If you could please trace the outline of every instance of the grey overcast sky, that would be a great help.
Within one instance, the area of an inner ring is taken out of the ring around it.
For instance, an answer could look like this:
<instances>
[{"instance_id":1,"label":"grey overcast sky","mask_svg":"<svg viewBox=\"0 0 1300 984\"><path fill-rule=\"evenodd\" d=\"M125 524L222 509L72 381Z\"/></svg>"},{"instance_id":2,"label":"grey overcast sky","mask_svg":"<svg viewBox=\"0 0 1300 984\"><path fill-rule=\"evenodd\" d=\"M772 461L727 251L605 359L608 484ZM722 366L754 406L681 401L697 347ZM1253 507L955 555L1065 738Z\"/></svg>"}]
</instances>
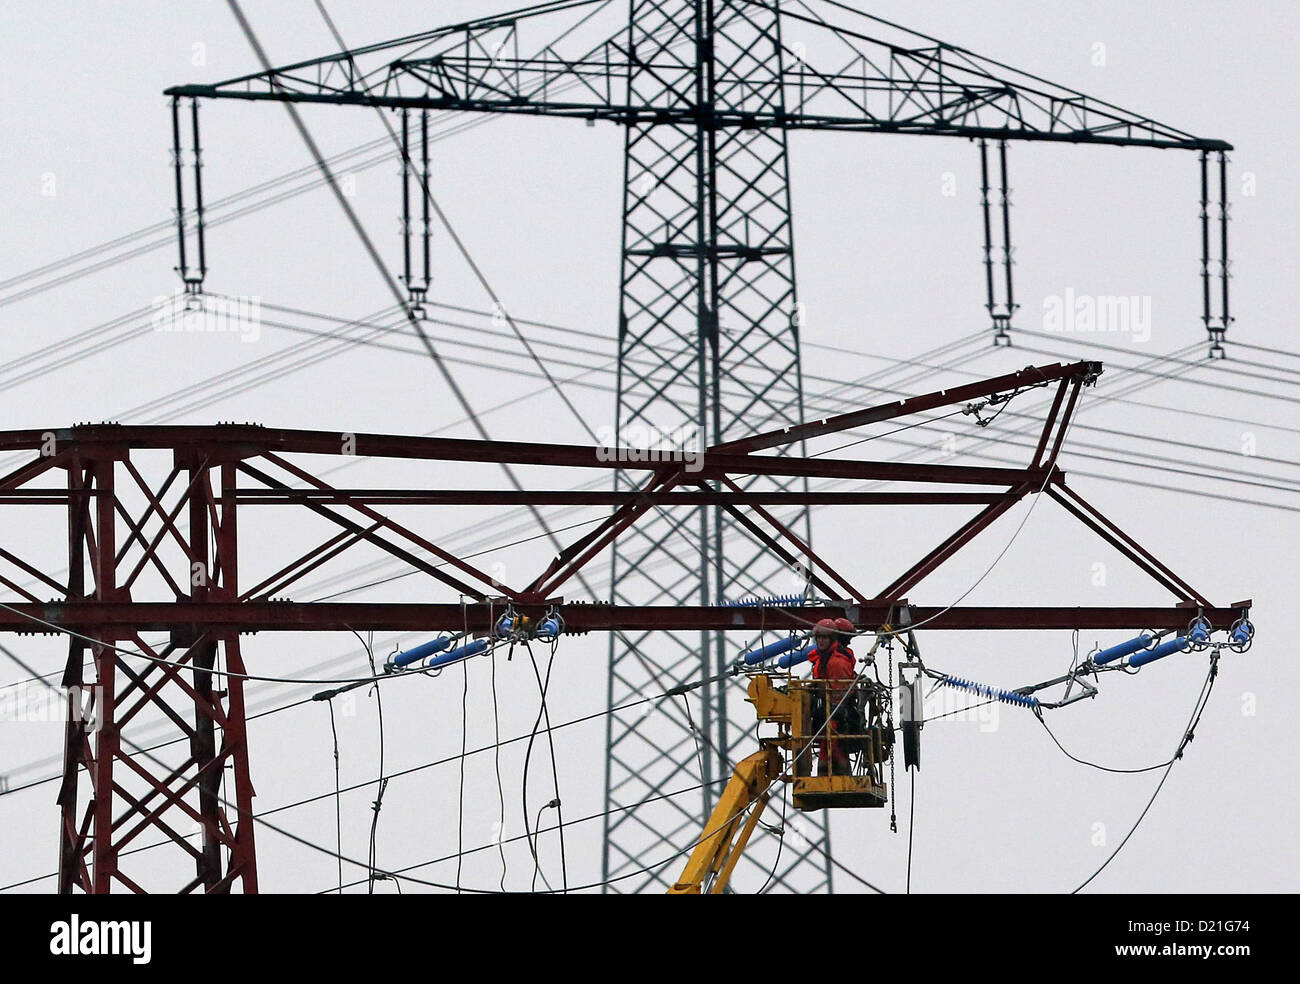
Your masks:
<instances>
[{"instance_id":1,"label":"grey overcast sky","mask_svg":"<svg viewBox=\"0 0 1300 984\"><path fill-rule=\"evenodd\" d=\"M258 336L129 332L176 286L172 232L165 226L97 255L133 257L55 284L95 258L28 277L29 271L169 219L172 202L166 86L251 73L258 65L223 1L13 2L0 5L0 206L0 428L57 427L83 421L202 423L230 420L322 429L472 436L425 356L375 346L334 346L308 334L336 324L269 310L271 303L349 320L387 310L393 302L329 192L317 188L232 218L236 206L214 207L208 239L211 290L262 300ZM1217 687L1192 744L1132 841L1088 891L1295 892L1297 777L1290 706L1300 675L1285 638L1295 625L1300 539L1300 358L1231 346L1228 366L1199 366L1110 404L1099 398L1150 378L1124 369L1201 342L1197 163L1191 152L1017 144L1010 149L1019 327L1041 331L1056 299L1081 295L1149 298L1150 332L1066 333L1003 350L968 344L963 362L925 376L899 369L876 385L920 392L1036 363L1100 357L1109 367L1084 404L1061 460L1075 487L1215 602L1254 598L1259 640L1247 655L1225 654ZM1292 71L1300 7L1285 0L1207 2L855 0L870 11L1199 135L1231 141L1233 339L1283 351L1300 351L1292 329L1300 221L1296 90L1278 83ZM964 140L800 133L791 138L792 197L810 406L823 413L895 397L845 384L985 328L977 150ZM623 146L618 128L547 119L492 119L436 143L433 190L509 311L519 319L600 334L603 340L524 324L551 369L565 378L614 358ZM928 726L916 789L914 891L1052 892L1072 890L1114 850L1150 796L1159 774L1116 775L1070 763L1026 712L1004 707ZM1156 605L1167 596L1049 500L1019 507L910 595L917 604L971 604ZM1169 757L1204 679L1205 657L1184 654L1134 676L1104 675L1099 698L1049 715L1056 736L1077 756L1134 769ZM583 428L541 381L491 369L493 361L527 369L481 313L450 314L434 333L493 438L584 441ZM225 101L204 106L205 192L210 203L311 163L283 108ZM814 511L813 541L856 582L883 585L961 521L954 513ZM249 725L258 810L333 791L330 725L324 706L313 702ZM372 143L343 167L355 206L390 265L398 264L398 175L376 115L365 109L310 107L303 116L327 155ZM454 763L392 780L378 827L378 865L398 869L456 851L460 775ZM923 634L928 666L1011 689L1066 672L1073 654L1070 633ZM397 771L460 752L462 671L390 683L384 693L387 769ZM47 874L57 867L57 782L0 795L0 886ZM522 744L465 762L463 844L475 848L521 834ZM529 732L537 709L536 684L526 658L467 666L468 746ZM881 811L839 811L831 821L835 858L890 892L904 889L907 784L899 770L900 835ZM326 2L346 41L357 46L496 11L495 2ZM257 635L244 643L250 673L343 677L365 672L365 655L351 636ZM556 654L549 714L561 722L605 708L607 641L565 638ZM601 720L555 733L556 763L567 818L602 811L605 730ZM310 0L246 0L243 7L274 64L335 50ZM59 723L0 720L0 772L10 789L58 773L63 739ZM257 833L263 891L315 893L335 885L335 861L262 828ZM528 516L474 507L419 513L421 530L468 553L532 534ZM343 785L372 780L378 767L377 702L359 690L338 714ZM966 420L881 447L880 455L979 463L976 453L1004 454ZM435 299L477 313L491 304L442 231L435 236ZM0 524L0 545L59 568L63 520ZM353 486L471 481L447 470L362 461L340 481ZM593 430L614 424L613 374L596 371L567 390ZM600 880L600 822L571 827L566 847L572 884ZM374 787L342 797L343 854L365 859ZM273 818L298 836L332 846L335 808L330 797ZM386 576L389 566L325 568L295 596L309 601ZM55 638L15 636L0 640L42 673L60 669L66 647ZM392 601L451 600L411 577L346 597ZM546 563L547 547L535 542L489 557L506 579ZM503 875L497 850L467 856L463 884L495 889ZM319 687L251 683L254 710L292 703ZM175 883L185 858L141 854L138 869L160 886ZM534 870L525 845L506 849L505 887L526 890ZM551 797L549 755L535 749L528 797L534 811ZM264 518L246 528L251 537L308 537ZM151 718L130 731L141 744L169 734ZM558 843L543 839L543 870L557 882ZM420 868L421 878L452 881L455 861ZM0 656L0 685L28 675ZM1124 635L1080 633L1081 651ZM424 637L376 637L381 653ZM758 889L763 856L735 888ZM557 526L595 513L550 511ZM15 890L51 892L49 877ZM89 329L146 310L93 337ZM543 480L559 489L583 476Z\"/></svg>"}]
</instances>

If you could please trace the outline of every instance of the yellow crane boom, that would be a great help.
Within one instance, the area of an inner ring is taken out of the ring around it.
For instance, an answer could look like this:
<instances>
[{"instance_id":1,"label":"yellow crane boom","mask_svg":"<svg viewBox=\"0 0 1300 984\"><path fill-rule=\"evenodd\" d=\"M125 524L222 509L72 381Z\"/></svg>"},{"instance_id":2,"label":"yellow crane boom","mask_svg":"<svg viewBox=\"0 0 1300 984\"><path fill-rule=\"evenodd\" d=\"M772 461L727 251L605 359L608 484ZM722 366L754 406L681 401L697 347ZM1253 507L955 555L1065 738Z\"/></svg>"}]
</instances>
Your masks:
<instances>
[{"instance_id":1,"label":"yellow crane boom","mask_svg":"<svg viewBox=\"0 0 1300 984\"><path fill-rule=\"evenodd\" d=\"M782 775L784 758L778 749L765 748L741 760L735 768L706 825L704 836L696 845L680 878L669 890L668 894L722 894L736 865L768 801L767 789ZM704 886L711 878L711 883L706 893Z\"/></svg>"}]
</instances>

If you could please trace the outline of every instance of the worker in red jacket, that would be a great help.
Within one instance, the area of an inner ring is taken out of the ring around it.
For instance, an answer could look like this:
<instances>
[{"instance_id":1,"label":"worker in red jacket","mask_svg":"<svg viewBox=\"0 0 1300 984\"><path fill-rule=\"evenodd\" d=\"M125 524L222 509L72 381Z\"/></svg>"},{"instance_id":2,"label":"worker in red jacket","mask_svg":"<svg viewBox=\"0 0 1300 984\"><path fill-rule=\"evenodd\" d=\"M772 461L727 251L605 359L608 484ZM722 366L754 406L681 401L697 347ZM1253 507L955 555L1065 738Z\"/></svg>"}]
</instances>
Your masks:
<instances>
[{"instance_id":1,"label":"worker in red jacket","mask_svg":"<svg viewBox=\"0 0 1300 984\"><path fill-rule=\"evenodd\" d=\"M855 717L856 706L850 693L853 681L856 677L855 658L851 651L841 640L844 630L838 622L847 620L822 619L814 625L813 634L815 648L809 657L813 667L813 679L844 682L828 683L824 689L821 713L814 713L814 728L818 728L826 721L823 737L818 740L819 775L851 775L849 752L834 736L836 731L843 731ZM850 633L853 624L848 623Z\"/></svg>"}]
</instances>

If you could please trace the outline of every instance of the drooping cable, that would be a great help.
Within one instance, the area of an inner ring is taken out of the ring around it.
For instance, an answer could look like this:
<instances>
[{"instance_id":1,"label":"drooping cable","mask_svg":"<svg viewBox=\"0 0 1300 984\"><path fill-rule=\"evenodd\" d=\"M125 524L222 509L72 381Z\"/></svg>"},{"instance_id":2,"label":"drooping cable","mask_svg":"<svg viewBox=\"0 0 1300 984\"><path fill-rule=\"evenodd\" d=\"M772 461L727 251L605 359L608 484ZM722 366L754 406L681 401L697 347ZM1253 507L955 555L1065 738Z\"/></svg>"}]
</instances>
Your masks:
<instances>
[{"instance_id":1,"label":"drooping cable","mask_svg":"<svg viewBox=\"0 0 1300 984\"><path fill-rule=\"evenodd\" d=\"M912 867L915 806L915 782L916 770L909 769L910 785L909 826L906 885L906 894L910 894Z\"/></svg>"},{"instance_id":2,"label":"drooping cable","mask_svg":"<svg viewBox=\"0 0 1300 984\"><path fill-rule=\"evenodd\" d=\"M522 783L523 787L524 819L527 824L527 792L528 772L532 748L540 725L544 720L551 764L554 798L541 809L552 808L556 810L559 841L563 892L568 891L567 860L563 816L562 798L559 786L557 762L554 743L553 728L550 720L547 698L558 641L558 637L551 642L545 678L541 676L530 645L525 640L525 644L539 689L539 711L532 728L526 750ZM536 838L526 830L534 863L534 879L532 885L534 892L536 887L536 878L540 874L549 890L550 885L541 869ZM540 821L541 810L538 815Z\"/></svg>"},{"instance_id":3,"label":"drooping cable","mask_svg":"<svg viewBox=\"0 0 1300 984\"><path fill-rule=\"evenodd\" d=\"M496 678L497 671L496 646L489 649L490 685L493 713L494 739L494 756L493 761L499 805L499 815L497 823L496 835L501 866L501 874L499 884L501 891L505 892L505 882L508 870L503 841L505 834L505 798L500 766L501 760L500 720ZM512 657L514 646L512 642L509 652ZM489 624L495 624L490 620Z\"/></svg>"},{"instance_id":4,"label":"drooping cable","mask_svg":"<svg viewBox=\"0 0 1300 984\"><path fill-rule=\"evenodd\" d=\"M338 885L337 894L342 894L342 879L341 823L340 760L340 752L332 699L325 701L328 710L333 743L333 751L335 782L336 848L339 855L338 862Z\"/></svg>"},{"instance_id":5,"label":"drooping cable","mask_svg":"<svg viewBox=\"0 0 1300 984\"><path fill-rule=\"evenodd\" d=\"M788 790L783 783L781 794L781 816L777 835L778 839L776 855L771 869L766 879L756 894L761 895L765 893L775 878L778 871L783 850L786 830L786 811L788 799Z\"/></svg>"},{"instance_id":6,"label":"drooping cable","mask_svg":"<svg viewBox=\"0 0 1300 984\"><path fill-rule=\"evenodd\" d=\"M458 845L457 866L455 887L457 894L461 893L462 868L464 844L465 763L467 748L468 715L467 702L469 683L469 660L463 660L462 665L461 724L461 753L459 758L457 841ZM469 633L467 612L462 598L463 628L463 637L468 637Z\"/></svg>"},{"instance_id":7,"label":"drooping cable","mask_svg":"<svg viewBox=\"0 0 1300 984\"><path fill-rule=\"evenodd\" d=\"M369 837L369 848L368 859L370 874L368 881L368 894L374 894L374 883L381 875L377 874L377 827L388 780L385 770L385 751L386 747L382 695L377 683L378 673L373 654L373 640L367 642L354 630L350 629L365 649L372 674L377 679L370 689L370 695L376 699L377 707L379 742L379 770L376 795L372 805L372 816Z\"/></svg>"},{"instance_id":8,"label":"drooping cable","mask_svg":"<svg viewBox=\"0 0 1300 984\"><path fill-rule=\"evenodd\" d=\"M1121 842L1102 864L1077 887L1070 894L1077 894L1101 874L1126 845L1146 817L1168 778L1174 765L1181 757L1186 746L1193 740L1195 729L1207 704L1217 676L1218 654L1216 650L1211 656L1211 665L1191 717L1174 754L1168 763L1160 780L1147 803L1130 829Z\"/></svg>"}]
</instances>

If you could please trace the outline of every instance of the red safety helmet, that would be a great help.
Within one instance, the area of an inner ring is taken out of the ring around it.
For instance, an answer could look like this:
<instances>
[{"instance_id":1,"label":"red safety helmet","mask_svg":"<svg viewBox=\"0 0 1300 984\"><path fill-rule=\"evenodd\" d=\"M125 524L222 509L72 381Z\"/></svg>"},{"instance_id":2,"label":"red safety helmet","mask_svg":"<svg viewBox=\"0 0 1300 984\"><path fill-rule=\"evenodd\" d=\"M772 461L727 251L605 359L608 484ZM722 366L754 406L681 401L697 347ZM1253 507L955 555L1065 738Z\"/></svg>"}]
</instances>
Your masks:
<instances>
[{"instance_id":1,"label":"red safety helmet","mask_svg":"<svg viewBox=\"0 0 1300 984\"><path fill-rule=\"evenodd\" d=\"M852 622L845 617L840 617L834 620L837 629L841 632L850 635L855 632L855 628Z\"/></svg>"},{"instance_id":2,"label":"red safety helmet","mask_svg":"<svg viewBox=\"0 0 1300 984\"><path fill-rule=\"evenodd\" d=\"M840 630L836 620L828 618L823 618L814 625L812 633L814 637L819 634L828 634L834 639Z\"/></svg>"}]
</instances>

